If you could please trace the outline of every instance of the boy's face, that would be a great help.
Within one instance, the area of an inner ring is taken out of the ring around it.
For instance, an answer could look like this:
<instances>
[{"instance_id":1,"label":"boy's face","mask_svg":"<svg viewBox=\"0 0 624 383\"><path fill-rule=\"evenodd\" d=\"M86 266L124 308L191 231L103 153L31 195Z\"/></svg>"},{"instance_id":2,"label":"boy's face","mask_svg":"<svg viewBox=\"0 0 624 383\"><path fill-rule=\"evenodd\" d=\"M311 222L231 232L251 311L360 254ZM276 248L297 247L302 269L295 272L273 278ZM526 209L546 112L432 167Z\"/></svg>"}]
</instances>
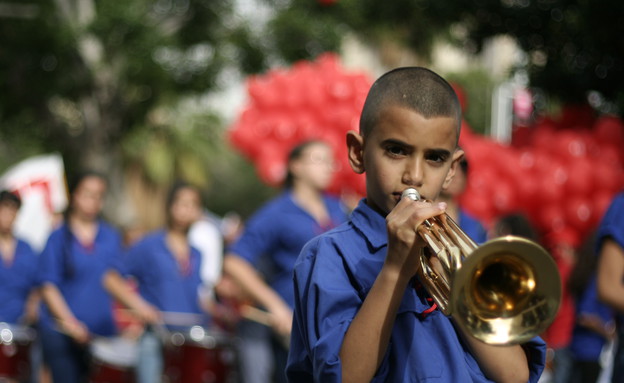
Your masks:
<instances>
[{"instance_id":1,"label":"boy's face","mask_svg":"<svg viewBox=\"0 0 624 383\"><path fill-rule=\"evenodd\" d=\"M464 153L457 148L457 121L449 117L435 117L427 119L411 109L395 106L389 106L382 109L377 124L365 138L354 132L349 132L347 139L351 167L358 173L366 172L367 203L376 210L384 215L388 214L400 200L402 192L409 187L416 188L424 199L435 200L443 187L449 186L459 159Z\"/></svg>"}]
</instances>

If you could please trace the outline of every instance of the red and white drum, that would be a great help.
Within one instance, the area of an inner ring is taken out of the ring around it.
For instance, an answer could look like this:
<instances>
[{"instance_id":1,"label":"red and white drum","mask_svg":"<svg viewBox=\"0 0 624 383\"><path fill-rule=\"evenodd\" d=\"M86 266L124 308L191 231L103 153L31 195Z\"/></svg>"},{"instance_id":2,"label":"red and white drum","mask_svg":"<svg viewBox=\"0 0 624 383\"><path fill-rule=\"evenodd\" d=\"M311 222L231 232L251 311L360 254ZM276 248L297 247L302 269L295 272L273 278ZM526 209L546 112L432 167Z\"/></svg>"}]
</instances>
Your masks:
<instances>
[{"instance_id":1,"label":"red and white drum","mask_svg":"<svg viewBox=\"0 0 624 383\"><path fill-rule=\"evenodd\" d=\"M234 339L231 335L218 330L210 330L200 326L194 326L180 331L172 331L165 336L164 343L165 382L170 383L229 383L237 381L236 372L236 355Z\"/></svg>"},{"instance_id":2,"label":"red and white drum","mask_svg":"<svg viewBox=\"0 0 624 383\"><path fill-rule=\"evenodd\" d=\"M134 370L137 363L138 353L137 340L121 337L102 337L92 340L90 347L91 352L90 383L135 383L135 375Z\"/></svg>"},{"instance_id":3,"label":"red and white drum","mask_svg":"<svg viewBox=\"0 0 624 383\"><path fill-rule=\"evenodd\" d=\"M26 380L30 375L30 347L36 336L36 331L31 328L17 325L0 322L0 381L9 380Z\"/></svg>"}]
</instances>

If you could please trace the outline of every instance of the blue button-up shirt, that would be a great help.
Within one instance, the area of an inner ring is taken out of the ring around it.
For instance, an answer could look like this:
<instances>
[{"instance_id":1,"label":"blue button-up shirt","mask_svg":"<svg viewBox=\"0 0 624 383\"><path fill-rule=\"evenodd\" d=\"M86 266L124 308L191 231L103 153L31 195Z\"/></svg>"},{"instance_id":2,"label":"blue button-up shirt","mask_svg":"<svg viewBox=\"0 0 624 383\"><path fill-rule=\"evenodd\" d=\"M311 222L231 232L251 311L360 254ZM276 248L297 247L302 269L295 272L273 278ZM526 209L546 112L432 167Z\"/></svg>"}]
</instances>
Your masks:
<instances>
[{"instance_id":1,"label":"blue button-up shirt","mask_svg":"<svg viewBox=\"0 0 624 383\"><path fill-rule=\"evenodd\" d=\"M163 312L172 313L183 313L202 314L203 312L200 307L198 291L202 282L200 275L201 257L199 251L191 246L188 265L179 265L166 242L166 231L158 230L144 237L130 248L125 257L125 272L137 279L139 292L143 298Z\"/></svg>"},{"instance_id":2,"label":"blue button-up shirt","mask_svg":"<svg viewBox=\"0 0 624 383\"><path fill-rule=\"evenodd\" d=\"M571 342L569 348L573 356L576 360L591 361L599 361L603 348L606 343L606 339L598 333L588 328L577 323L574 328ZM580 297L576 302L576 314L577 318L583 315L591 315L599 318L605 323L614 321L614 312L612 308L603 303L598 299L597 282L595 274L588 283Z\"/></svg>"},{"instance_id":3,"label":"blue button-up shirt","mask_svg":"<svg viewBox=\"0 0 624 383\"><path fill-rule=\"evenodd\" d=\"M242 235L231 247L228 251L241 257L257 267L263 260L268 272L267 278L272 288L293 308L294 296L292 284L292 273L295 262L302 248L310 239L331 229L346 221L347 215L343 206L337 198L326 195L323 199L331 220L327 225L322 226L306 211L294 202L291 191L286 191L265 205L250 218Z\"/></svg>"},{"instance_id":4,"label":"blue button-up shirt","mask_svg":"<svg viewBox=\"0 0 624 383\"><path fill-rule=\"evenodd\" d=\"M39 279L41 283L50 283L55 285L60 291L75 317L86 325L91 332L98 335L107 336L115 334L117 330L112 312L112 299L103 287L102 280L104 273L111 268L119 269L122 252L122 246L121 237L116 229L100 220L94 243L87 245L80 243L64 224L51 234L42 253L39 258ZM53 319L45 307L41 314L42 325L53 326Z\"/></svg>"},{"instance_id":5,"label":"blue button-up shirt","mask_svg":"<svg viewBox=\"0 0 624 383\"><path fill-rule=\"evenodd\" d=\"M37 258L31 247L24 241L17 239L13 260L10 264L5 264L0 258L0 322L17 323L24 313L25 305L27 299L31 291L36 284Z\"/></svg>"},{"instance_id":6,"label":"blue button-up shirt","mask_svg":"<svg viewBox=\"0 0 624 383\"><path fill-rule=\"evenodd\" d=\"M360 308L382 267L387 252L387 233L385 219L362 201L354 211L349 222L308 243L302 252L295 267L294 278L296 297L291 345L287 369L287 375L290 382L341 382L341 364L339 353L347 329ZM397 314L386 354L372 382L489 382L482 372L474 358L459 338L450 320L438 310L432 311L424 289L409 288L405 291ZM525 345L530 366L530 382L537 382L545 363L545 343L538 337Z\"/></svg>"},{"instance_id":7,"label":"blue button-up shirt","mask_svg":"<svg viewBox=\"0 0 624 383\"><path fill-rule=\"evenodd\" d=\"M464 210L460 208L458 219L458 224L463 231L474 241L478 244L484 244L487 240L487 232L481 223L481 222L471 215Z\"/></svg>"},{"instance_id":8,"label":"blue button-up shirt","mask_svg":"<svg viewBox=\"0 0 624 383\"><path fill-rule=\"evenodd\" d=\"M611 238L620 246L624 249L624 192L617 194L611 203L601 222L597 232L597 254L600 254L600 249L603 243L606 238ZM618 312L617 318L620 323L624 323L624 315Z\"/></svg>"},{"instance_id":9,"label":"blue button-up shirt","mask_svg":"<svg viewBox=\"0 0 624 383\"><path fill-rule=\"evenodd\" d=\"M606 237L610 237L622 247L624 248L624 193L619 193L613 200L602 220L598 230L597 237L598 241L597 242L598 249L602 246L602 242Z\"/></svg>"}]
</instances>

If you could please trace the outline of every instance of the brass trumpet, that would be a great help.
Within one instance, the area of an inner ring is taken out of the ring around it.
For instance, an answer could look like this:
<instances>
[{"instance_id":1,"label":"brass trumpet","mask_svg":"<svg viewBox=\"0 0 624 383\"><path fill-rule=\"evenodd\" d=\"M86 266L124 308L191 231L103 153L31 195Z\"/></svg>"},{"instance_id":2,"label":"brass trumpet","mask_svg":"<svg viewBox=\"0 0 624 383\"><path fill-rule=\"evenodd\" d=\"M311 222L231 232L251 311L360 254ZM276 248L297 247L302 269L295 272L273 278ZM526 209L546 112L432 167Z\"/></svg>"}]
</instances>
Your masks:
<instances>
[{"instance_id":1,"label":"brass trumpet","mask_svg":"<svg viewBox=\"0 0 624 383\"><path fill-rule=\"evenodd\" d=\"M416 229L427 244L420 258L419 279L444 314L453 317L456 323L475 338L491 345L507 345L523 343L544 331L553 320L559 307L561 296L561 285L559 273L554 261L544 248L530 240L515 236L508 236L492 239L479 247L446 213L427 220ZM413 187L404 191L402 195L414 200L422 200L419 194Z\"/></svg>"}]
</instances>

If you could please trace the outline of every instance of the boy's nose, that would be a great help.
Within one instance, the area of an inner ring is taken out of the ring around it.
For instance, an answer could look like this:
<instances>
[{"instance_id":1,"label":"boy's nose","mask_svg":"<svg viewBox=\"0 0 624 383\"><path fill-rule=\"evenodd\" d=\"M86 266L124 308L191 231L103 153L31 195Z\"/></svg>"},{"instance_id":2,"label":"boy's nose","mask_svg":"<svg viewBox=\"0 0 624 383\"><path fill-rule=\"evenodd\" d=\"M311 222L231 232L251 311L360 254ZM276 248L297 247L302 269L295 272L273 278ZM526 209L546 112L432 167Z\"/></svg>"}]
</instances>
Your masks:
<instances>
[{"instance_id":1,"label":"boy's nose","mask_svg":"<svg viewBox=\"0 0 624 383\"><path fill-rule=\"evenodd\" d=\"M424 176L424 170L421 161L415 160L407 163L403 172L402 181L405 185L414 186L421 186L423 182Z\"/></svg>"}]
</instances>

